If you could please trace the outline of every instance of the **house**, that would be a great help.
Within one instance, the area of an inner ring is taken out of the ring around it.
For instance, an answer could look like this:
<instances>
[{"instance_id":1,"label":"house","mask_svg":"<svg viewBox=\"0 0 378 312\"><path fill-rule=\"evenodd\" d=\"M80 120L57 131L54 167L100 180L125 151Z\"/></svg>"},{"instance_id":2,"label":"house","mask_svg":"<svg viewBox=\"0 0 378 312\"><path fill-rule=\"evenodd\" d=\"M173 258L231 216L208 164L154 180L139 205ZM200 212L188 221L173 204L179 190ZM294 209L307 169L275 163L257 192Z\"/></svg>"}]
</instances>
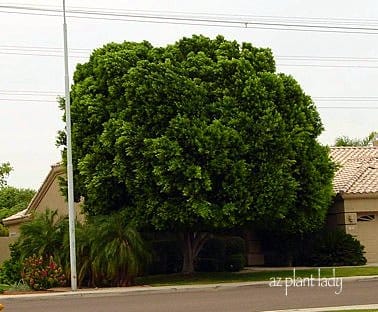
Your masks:
<instances>
[{"instance_id":1,"label":"house","mask_svg":"<svg viewBox=\"0 0 378 312\"><path fill-rule=\"evenodd\" d=\"M337 227L342 228L345 232L354 236L365 246L365 250L368 263L378 263L378 162L378 145L377 139L372 146L362 147L331 147L331 157L339 167L335 175L333 184L336 195L333 206L329 209L328 225L333 228Z\"/></svg>"},{"instance_id":2,"label":"house","mask_svg":"<svg viewBox=\"0 0 378 312\"><path fill-rule=\"evenodd\" d=\"M0 248L1 254L0 259L0 263L5 259L9 257L9 250L8 245L16 240L20 233L20 226L25 222L31 219L34 214L41 213L47 209L57 210L58 215L64 216L68 215L68 207L64 196L61 194L60 187L59 177L65 177L65 172L64 167L60 163L52 165L48 174L41 186L28 205L27 208L9 217L2 220L3 224L9 228L9 237L1 238L0 243ZM83 220L83 215L80 208L80 203L75 203L76 213L78 220Z\"/></svg>"}]
</instances>

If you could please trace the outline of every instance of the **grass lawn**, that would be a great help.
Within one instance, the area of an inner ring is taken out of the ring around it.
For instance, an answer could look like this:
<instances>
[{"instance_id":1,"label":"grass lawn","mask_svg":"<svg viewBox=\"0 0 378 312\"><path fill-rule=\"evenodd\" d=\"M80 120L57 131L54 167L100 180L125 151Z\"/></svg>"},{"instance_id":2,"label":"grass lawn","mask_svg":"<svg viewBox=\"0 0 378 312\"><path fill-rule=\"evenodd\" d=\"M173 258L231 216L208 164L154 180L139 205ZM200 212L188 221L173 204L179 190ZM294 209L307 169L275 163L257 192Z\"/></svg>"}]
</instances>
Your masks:
<instances>
[{"instance_id":1,"label":"grass lawn","mask_svg":"<svg viewBox=\"0 0 378 312\"><path fill-rule=\"evenodd\" d=\"M261 281L268 281L273 277L279 278L293 277L293 271L291 268L286 270L262 271L251 271L239 273L227 272L197 273L188 275L180 274L154 275L137 278L137 285L143 285L157 286L174 285L197 284L225 283L236 282ZM336 277L365 276L378 275L378 267L364 266L360 267L339 267L335 268L335 273ZM316 279L318 276L318 269L300 269L296 268L296 277L310 277L311 275ZM321 277L333 277L333 268L321 268Z\"/></svg>"},{"instance_id":2,"label":"grass lawn","mask_svg":"<svg viewBox=\"0 0 378 312\"><path fill-rule=\"evenodd\" d=\"M0 294L4 291L9 289L11 287L8 285L4 284L0 284Z\"/></svg>"}]
</instances>

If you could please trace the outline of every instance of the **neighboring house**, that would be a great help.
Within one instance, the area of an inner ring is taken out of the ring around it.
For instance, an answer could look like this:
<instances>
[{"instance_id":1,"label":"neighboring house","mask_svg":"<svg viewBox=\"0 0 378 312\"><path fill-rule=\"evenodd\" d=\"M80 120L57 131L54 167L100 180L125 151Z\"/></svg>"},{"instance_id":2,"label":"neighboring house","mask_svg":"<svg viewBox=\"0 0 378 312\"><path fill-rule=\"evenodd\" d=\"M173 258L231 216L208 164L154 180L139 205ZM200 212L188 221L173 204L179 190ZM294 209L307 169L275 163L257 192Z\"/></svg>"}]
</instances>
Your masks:
<instances>
[{"instance_id":1,"label":"neighboring house","mask_svg":"<svg viewBox=\"0 0 378 312\"><path fill-rule=\"evenodd\" d=\"M65 177L65 172L64 168L60 163L52 165L50 171L39 189L28 205L26 209L2 220L4 225L8 227L10 237L18 237L20 233L20 226L25 222L31 219L34 214L44 212L46 209L57 210L58 214L62 216L68 215L68 207L64 196L61 194L59 182L59 177ZM81 211L79 206L76 202L75 206L78 219L82 219Z\"/></svg>"},{"instance_id":2,"label":"neighboring house","mask_svg":"<svg viewBox=\"0 0 378 312\"><path fill-rule=\"evenodd\" d=\"M334 179L334 189L336 196L334 203L329 212L328 223L329 226L342 228L345 232L354 236L365 246L365 250L368 263L378 262L378 145L376 140L373 146L365 147L331 147L331 157L339 166Z\"/></svg>"}]
</instances>

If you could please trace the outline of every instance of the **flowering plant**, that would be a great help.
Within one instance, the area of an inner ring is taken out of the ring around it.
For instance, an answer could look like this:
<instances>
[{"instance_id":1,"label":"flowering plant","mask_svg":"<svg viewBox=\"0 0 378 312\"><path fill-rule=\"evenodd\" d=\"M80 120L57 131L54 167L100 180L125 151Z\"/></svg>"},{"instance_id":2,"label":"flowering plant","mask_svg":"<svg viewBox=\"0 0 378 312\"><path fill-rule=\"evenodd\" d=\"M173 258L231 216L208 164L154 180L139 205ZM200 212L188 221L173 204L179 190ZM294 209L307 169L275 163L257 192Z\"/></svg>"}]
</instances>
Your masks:
<instances>
[{"instance_id":1,"label":"flowering plant","mask_svg":"<svg viewBox=\"0 0 378 312\"><path fill-rule=\"evenodd\" d=\"M58 286L64 286L66 283L66 278L61 267L57 265L52 256L47 259L40 256L32 255L34 256L29 257L24 260L23 265L22 277L25 282L33 289L38 290L42 290L47 289Z\"/></svg>"}]
</instances>

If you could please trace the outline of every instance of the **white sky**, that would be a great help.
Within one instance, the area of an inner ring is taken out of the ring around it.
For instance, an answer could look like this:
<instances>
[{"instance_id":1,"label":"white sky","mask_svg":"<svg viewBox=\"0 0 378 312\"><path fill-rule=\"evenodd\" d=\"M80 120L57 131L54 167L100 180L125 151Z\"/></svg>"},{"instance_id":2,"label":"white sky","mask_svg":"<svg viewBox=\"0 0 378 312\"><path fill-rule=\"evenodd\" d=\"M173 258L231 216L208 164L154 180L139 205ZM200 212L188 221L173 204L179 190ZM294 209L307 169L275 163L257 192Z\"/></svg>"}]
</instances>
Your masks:
<instances>
[{"instance_id":1,"label":"white sky","mask_svg":"<svg viewBox=\"0 0 378 312\"><path fill-rule=\"evenodd\" d=\"M270 47L276 56L295 56L289 60L277 59L277 71L293 75L307 94L311 95L318 107L325 129L319 140L324 144L332 144L337 136L365 137L372 131L377 130L378 109L351 109L344 106L377 108L378 93L377 89L378 73L378 1L372 0L352 1L332 0L310 0L306 1L278 0L193 0L189 1L147 0L136 1L116 0L101 1L95 0L66 0L67 9L81 7L87 9L103 8L121 11L130 10L155 11L177 11L181 16L185 13L225 14L228 20L234 15L269 16L279 17L283 23L283 17L304 18L303 24L310 24L309 18L325 18L328 26L335 25L335 18L347 19L336 21L347 26L369 27L377 29L374 34L363 34L312 32L302 32L282 30L178 25L75 18L68 17L69 49L85 49L89 52L80 53L81 58L73 57L74 53L70 50L70 72L72 76L76 63L85 61L91 50L109 42L136 41L148 40L155 45L164 45L193 34L201 34L213 37L220 33L230 40L247 41L258 47ZM63 53L62 17L11 13L21 11L3 8L7 5L28 6L47 8L61 8L63 1L51 0L0 0L0 163L9 161L14 168L9 180L10 185L37 189L50 169L50 165L60 160L60 153L55 146L56 132L64 127L58 107L54 100L57 95L64 95L64 66L62 57L43 56L35 54L46 54L46 48L56 48L55 56ZM307 61L299 60L298 56L325 57L339 57L331 61L320 61L313 58ZM331 101L320 101L318 97L333 97ZM335 101L335 97L347 97L347 99ZM39 92L50 92L48 97ZM362 58L359 62L350 58ZM34 94L24 94L30 90ZM356 97L364 98L356 102ZM297 66L306 64L311 66Z\"/></svg>"}]
</instances>

